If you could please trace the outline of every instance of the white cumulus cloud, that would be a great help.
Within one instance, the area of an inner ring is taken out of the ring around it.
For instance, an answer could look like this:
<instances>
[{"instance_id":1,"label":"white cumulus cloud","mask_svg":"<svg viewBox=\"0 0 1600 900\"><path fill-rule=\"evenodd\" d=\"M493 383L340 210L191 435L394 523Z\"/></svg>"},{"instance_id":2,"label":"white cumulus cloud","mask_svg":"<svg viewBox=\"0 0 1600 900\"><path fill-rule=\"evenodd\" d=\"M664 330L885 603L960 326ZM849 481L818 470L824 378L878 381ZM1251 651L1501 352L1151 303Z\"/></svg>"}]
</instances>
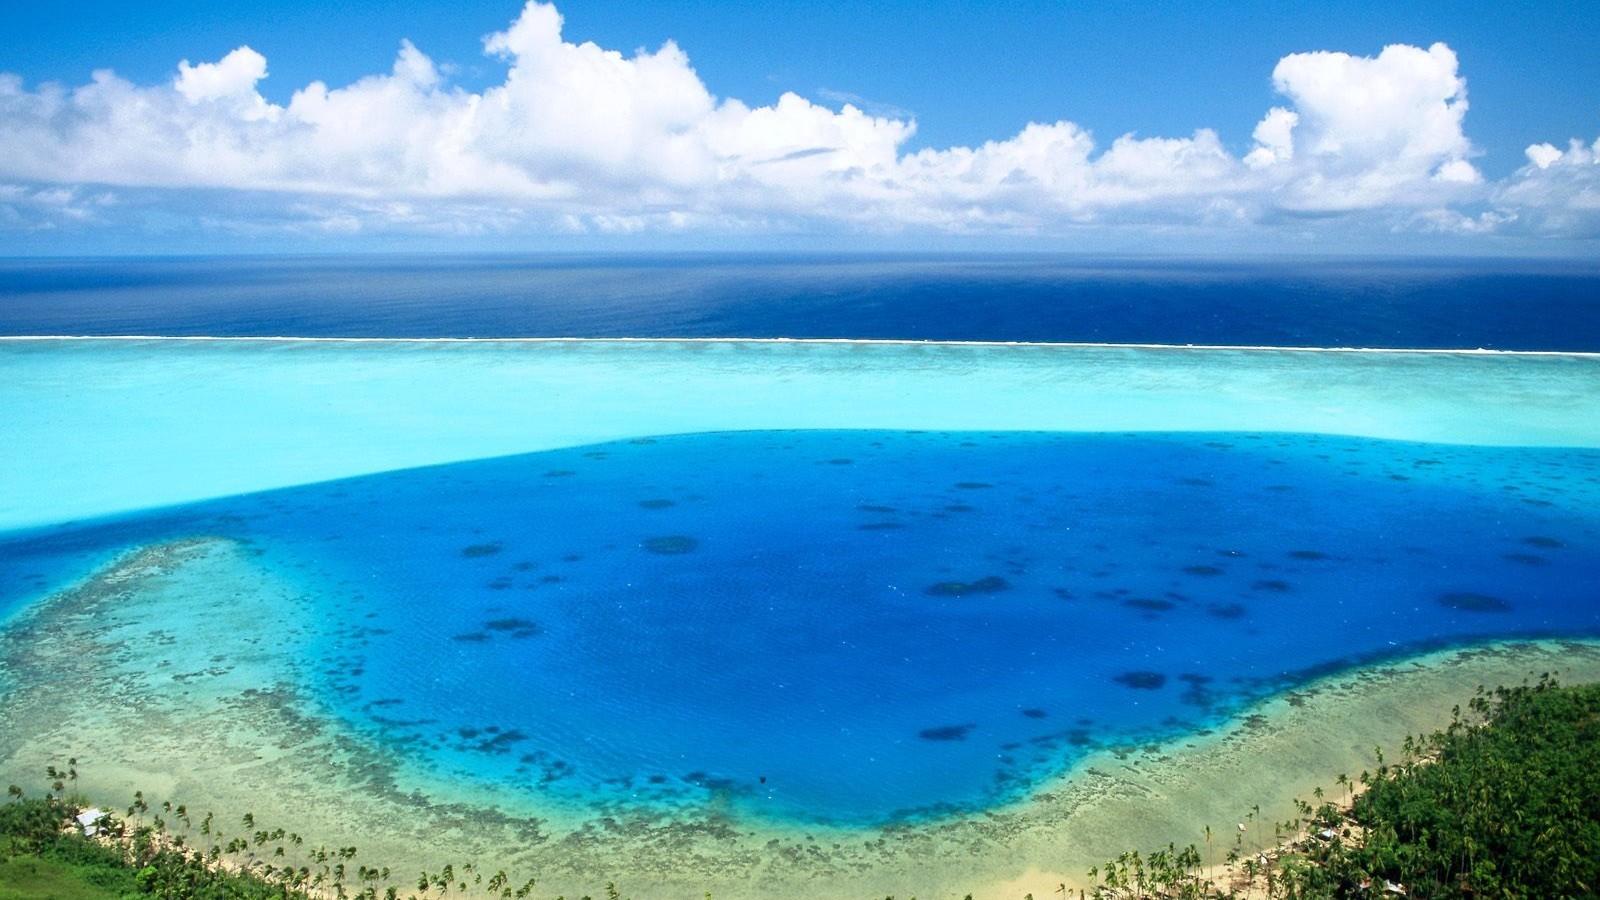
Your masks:
<instances>
[{"instance_id":1,"label":"white cumulus cloud","mask_svg":"<svg viewBox=\"0 0 1600 900\"><path fill-rule=\"evenodd\" d=\"M1280 107L1273 107L1255 128L1252 137L1258 146L1245 156L1245 162L1255 169L1281 162L1286 163L1292 160L1294 151L1293 132L1299 121L1299 115L1293 111Z\"/></svg>"},{"instance_id":2,"label":"white cumulus cloud","mask_svg":"<svg viewBox=\"0 0 1600 900\"><path fill-rule=\"evenodd\" d=\"M1285 217L1344 217L1388 227L1481 232L1530 220L1550 230L1571 222L1595 191L1594 147L1530 146L1530 165L1506 184L1485 185L1464 130L1467 88L1451 48L1393 45L1371 58L1324 51L1283 57L1271 75L1286 104L1267 110L1240 156L1209 128L1184 137L1122 135L1104 145L1072 120L1029 124L1018 133L976 146L906 151L917 124L890 108L874 115L847 101L835 109L790 92L766 107L714 96L676 43L628 54L566 39L556 7L533 0L507 28L484 39L485 52L506 66L504 80L477 93L456 86L421 48L403 41L392 68L341 87L311 82L280 106L259 93L269 61L245 46L214 62L180 62L171 82L140 86L103 70L82 86L42 85L29 90L17 75L0 75L0 180L29 197L54 188L80 197L109 188L216 192L230 222L246 218L253 202L285 222L298 209L308 230L503 233L757 232L775 230L1053 234L1095 225L1267 227ZM1563 216L1518 215L1521 207L1557 209ZM1456 208L1494 204L1488 215Z\"/></svg>"},{"instance_id":3,"label":"white cumulus cloud","mask_svg":"<svg viewBox=\"0 0 1600 900\"><path fill-rule=\"evenodd\" d=\"M1458 75L1458 60L1448 46L1438 42L1427 49L1393 44L1373 58L1334 52L1297 53L1283 58L1272 72L1275 89L1294 102L1294 109L1273 108L1256 128L1257 149L1245 158L1257 169L1282 166L1279 200L1287 208L1305 211L1339 211L1436 202L1441 198L1435 185L1471 185L1482 180L1468 159L1474 151L1462 128L1467 105L1465 80Z\"/></svg>"},{"instance_id":4,"label":"white cumulus cloud","mask_svg":"<svg viewBox=\"0 0 1600 900\"><path fill-rule=\"evenodd\" d=\"M248 96L255 93L256 84L268 75L266 59L247 45L231 52L218 62L192 65L186 60L179 62L179 75L174 82L175 89L192 103L230 97Z\"/></svg>"},{"instance_id":5,"label":"white cumulus cloud","mask_svg":"<svg viewBox=\"0 0 1600 900\"><path fill-rule=\"evenodd\" d=\"M1532 228L1543 234L1591 238L1600 237L1600 138L1589 144L1572 139L1564 151L1546 143L1530 146L1525 150L1530 163L1494 189L1494 201L1503 208L1524 210Z\"/></svg>"}]
</instances>

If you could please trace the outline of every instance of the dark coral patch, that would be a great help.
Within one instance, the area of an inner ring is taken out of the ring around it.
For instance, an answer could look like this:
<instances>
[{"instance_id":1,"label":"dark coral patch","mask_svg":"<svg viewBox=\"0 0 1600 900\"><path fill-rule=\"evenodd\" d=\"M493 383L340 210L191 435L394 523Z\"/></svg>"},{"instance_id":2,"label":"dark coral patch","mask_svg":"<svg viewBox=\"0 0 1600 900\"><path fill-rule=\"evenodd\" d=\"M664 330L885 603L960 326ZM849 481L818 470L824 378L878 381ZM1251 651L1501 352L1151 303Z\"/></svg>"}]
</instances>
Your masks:
<instances>
[{"instance_id":1,"label":"dark coral patch","mask_svg":"<svg viewBox=\"0 0 1600 900\"><path fill-rule=\"evenodd\" d=\"M1204 709L1214 706L1216 699L1207 686L1214 681L1213 677L1197 673L1184 673L1177 676L1180 681L1184 682L1187 686L1179 700L1183 704Z\"/></svg>"},{"instance_id":2,"label":"dark coral patch","mask_svg":"<svg viewBox=\"0 0 1600 900\"><path fill-rule=\"evenodd\" d=\"M1166 612L1175 608L1177 604L1167 600L1147 598L1133 598L1122 601L1122 605L1132 608L1150 612Z\"/></svg>"},{"instance_id":3,"label":"dark coral patch","mask_svg":"<svg viewBox=\"0 0 1600 900\"><path fill-rule=\"evenodd\" d=\"M461 556L468 558L479 558L497 554L503 549L503 545L497 542L490 543L470 545L462 549Z\"/></svg>"},{"instance_id":4,"label":"dark coral patch","mask_svg":"<svg viewBox=\"0 0 1600 900\"><path fill-rule=\"evenodd\" d=\"M1529 536L1522 539L1522 543L1530 546L1547 549L1553 549L1565 547L1565 543L1558 539L1546 536Z\"/></svg>"},{"instance_id":5,"label":"dark coral patch","mask_svg":"<svg viewBox=\"0 0 1600 900\"><path fill-rule=\"evenodd\" d=\"M1244 617L1247 612L1246 606L1236 603L1228 604L1212 604L1207 607L1207 613L1213 616L1224 619L1238 619Z\"/></svg>"},{"instance_id":6,"label":"dark coral patch","mask_svg":"<svg viewBox=\"0 0 1600 900\"><path fill-rule=\"evenodd\" d=\"M1330 559L1329 555L1320 551L1303 549L1299 550L1289 551L1287 555L1291 558L1308 561L1318 561Z\"/></svg>"},{"instance_id":7,"label":"dark coral patch","mask_svg":"<svg viewBox=\"0 0 1600 900\"><path fill-rule=\"evenodd\" d=\"M515 638L524 638L536 636L542 634L544 630L542 626L531 620L520 618L505 618L488 621L484 625L485 630L508 633Z\"/></svg>"},{"instance_id":8,"label":"dark coral patch","mask_svg":"<svg viewBox=\"0 0 1600 900\"><path fill-rule=\"evenodd\" d=\"M1287 592L1291 590L1291 585L1286 581L1275 579L1255 581L1252 585L1252 590L1276 592Z\"/></svg>"},{"instance_id":9,"label":"dark coral patch","mask_svg":"<svg viewBox=\"0 0 1600 900\"><path fill-rule=\"evenodd\" d=\"M1006 580L997 576L988 576L973 582L948 581L936 583L924 589L924 593L933 596L947 596L954 597L967 596L975 594L994 593L1009 589L1010 585Z\"/></svg>"},{"instance_id":10,"label":"dark coral patch","mask_svg":"<svg viewBox=\"0 0 1600 900\"><path fill-rule=\"evenodd\" d=\"M691 553L698 548L698 541L690 537L679 535L666 535L647 539L641 543L641 547L651 553L665 555L679 555Z\"/></svg>"},{"instance_id":11,"label":"dark coral patch","mask_svg":"<svg viewBox=\"0 0 1600 900\"><path fill-rule=\"evenodd\" d=\"M1222 568L1210 565L1193 565L1184 567L1182 571L1187 574L1195 576L1208 577L1220 576L1224 571Z\"/></svg>"},{"instance_id":12,"label":"dark coral patch","mask_svg":"<svg viewBox=\"0 0 1600 900\"><path fill-rule=\"evenodd\" d=\"M458 642L471 643L481 643L489 640L489 635L482 632L474 632L454 635L451 639Z\"/></svg>"},{"instance_id":13,"label":"dark coral patch","mask_svg":"<svg viewBox=\"0 0 1600 900\"><path fill-rule=\"evenodd\" d=\"M485 621L482 628L487 628L491 631L516 631L521 628L532 628L539 624L527 618L496 618L496 620Z\"/></svg>"},{"instance_id":14,"label":"dark coral patch","mask_svg":"<svg viewBox=\"0 0 1600 900\"><path fill-rule=\"evenodd\" d=\"M1494 613L1510 611L1510 604L1502 599L1489 595L1467 592L1455 592L1439 595L1438 602L1442 605L1457 610L1478 613Z\"/></svg>"},{"instance_id":15,"label":"dark coral patch","mask_svg":"<svg viewBox=\"0 0 1600 900\"><path fill-rule=\"evenodd\" d=\"M919 732L919 737L924 740L933 741L964 741L975 725L970 724L943 726L924 729Z\"/></svg>"},{"instance_id":16,"label":"dark coral patch","mask_svg":"<svg viewBox=\"0 0 1600 900\"><path fill-rule=\"evenodd\" d=\"M1115 681L1129 688L1143 690L1158 690L1166 685L1167 677L1163 672L1142 671L1129 671L1115 677Z\"/></svg>"},{"instance_id":17,"label":"dark coral patch","mask_svg":"<svg viewBox=\"0 0 1600 900\"><path fill-rule=\"evenodd\" d=\"M1046 718L1048 714L1045 710L1037 708L1027 708L1020 711L1024 717L1035 719L1041 719Z\"/></svg>"}]
</instances>

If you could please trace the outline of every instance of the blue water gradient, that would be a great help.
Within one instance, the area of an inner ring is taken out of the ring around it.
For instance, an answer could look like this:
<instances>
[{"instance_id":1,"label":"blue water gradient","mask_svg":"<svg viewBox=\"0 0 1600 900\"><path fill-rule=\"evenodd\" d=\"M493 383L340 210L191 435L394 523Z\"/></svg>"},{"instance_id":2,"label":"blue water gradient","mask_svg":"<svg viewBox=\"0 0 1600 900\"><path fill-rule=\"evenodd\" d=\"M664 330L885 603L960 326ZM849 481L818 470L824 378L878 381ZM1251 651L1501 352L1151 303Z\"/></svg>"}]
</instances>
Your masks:
<instances>
[{"instance_id":1,"label":"blue water gradient","mask_svg":"<svg viewBox=\"0 0 1600 900\"><path fill-rule=\"evenodd\" d=\"M818 338L1600 351L1600 271L1593 263L1520 260L1367 260L1175 261L1036 255L919 256L710 254L602 256L522 255L0 260L0 334L284 336L325 337L670 337Z\"/></svg>"},{"instance_id":2,"label":"blue water gradient","mask_svg":"<svg viewBox=\"0 0 1600 900\"><path fill-rule=\"evenodd\" d=\"M767 431L665 437L432 467L257 494L0 540L0 590L31 591L116 548L178 536L215 534L250 542L264 565L316 585L324 623L307 688L355 728L424 764L590 810L716 808L794 821L880 822L976 808L1017 796L1095 748L1145 744L1207 729L1251 700L1359 662L1510 636L1600 636L1600 450L1491 448L1286 434L1110 434Z\"/></svg>"}]
</instances>

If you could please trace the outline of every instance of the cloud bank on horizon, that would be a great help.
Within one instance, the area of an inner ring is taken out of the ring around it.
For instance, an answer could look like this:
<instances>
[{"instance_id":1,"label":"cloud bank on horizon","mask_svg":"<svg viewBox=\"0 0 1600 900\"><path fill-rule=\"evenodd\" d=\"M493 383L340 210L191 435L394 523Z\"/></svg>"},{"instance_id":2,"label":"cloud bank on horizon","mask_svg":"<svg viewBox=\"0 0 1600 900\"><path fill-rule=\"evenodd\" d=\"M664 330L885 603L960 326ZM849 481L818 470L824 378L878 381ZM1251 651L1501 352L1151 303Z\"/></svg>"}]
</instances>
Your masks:
<instances>
[{"instance_id":1,"label":"cloud bank on horizon","mask_svg":"<svg viewBox=\"0 0 1600 900\"><path fill-rule=\"evenodd\" d=\"M1530 145L1525 166L1499 182L1484 179L1463 126L1468 107L1466 81L1449 46L1388 45L1375 58L1323 51L1286 55L1271 74L1284 103L1263 113L1247 151L1231 152L1210 128L1182 137L1120 136L1104 147L1073 121L1029 124L1015 135L973 147L904 150L917 125L907 116L868 113L850 102L835 110L788 92L769 107L713 96L675 42L631 55L564 40L557 8L531 0L507 29L484 38L485 51L508 66L504 81L477 94L460 88L418 47L405 40L391 70L336 88L312 82L279 106L257 92L269 61L246 45L213 62L181 62L171 82L142 86L101 70L84 86L26 85L17 74L0 77L0 230L113 227L152 217L237 233L484 235L589 233L1073 235L1090 228L1125 228L1153 235L1227 228L1242 234L1324 229L1590 239L1600 237L1600 142Z\"/></svg>"}]
</instances>

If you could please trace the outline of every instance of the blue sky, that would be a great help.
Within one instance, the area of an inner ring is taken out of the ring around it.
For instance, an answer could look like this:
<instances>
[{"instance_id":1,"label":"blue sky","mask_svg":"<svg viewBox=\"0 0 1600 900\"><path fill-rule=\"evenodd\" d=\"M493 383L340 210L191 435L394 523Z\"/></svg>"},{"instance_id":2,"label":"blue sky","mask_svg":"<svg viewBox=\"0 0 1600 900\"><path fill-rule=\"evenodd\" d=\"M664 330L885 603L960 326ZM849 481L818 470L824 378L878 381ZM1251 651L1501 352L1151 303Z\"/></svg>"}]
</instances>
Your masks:
<instances>
[{"instance_id":1,"label":"blue sky","mask_svg":"<svg viewBox=\"0 0 1600 900\"><path fill-rule=\"evenodd\" d=\"M1226 252L1250 246L1333 253L1396 246L1437 253L1590 253L1600 229L1592 146L1600 134L1600 3L1391 2L1330 6L1291 3L917 2L769 4L572 0L556 3L560 29L486 56L484 40L526 14L519 2L341 2L8 4L0 12L0 71L16 76L0 96L0 148L27 162L0 163L0 226L24 252L130 248L576 247L960 244L964 247ZM431 72L404 99L374 91L322 109L386 138L355 147L295 106L296 94L319 81L332 93L375 75L395 79L403 39ZM504 123L476 111L467 149L418 146L461 118L446 99L496 98ZM574 77L632 85L580 97L589 119L528 85L535 76L566 84ZM612 63L570 52L569 65L520 65L588 42L621 53ZM232 60L176 92L180 59L195 67ZM113 69L123 89L84 92L95 69ZM1281 109L1279 144L1264 146L1257 131L1274 108ZM1336 108L1353 94L1395 101L1366 111ZM881 128L837 119L848 104ZM1111 152L1121 136L1155 140ZM71 101L54 103L48 82L60 84ZM729 101L753 115L732 122ZM1415 51L1379 59L1390 44ZM129 109L143 124L126 132Z\"/></svg>"}]
</instances>

